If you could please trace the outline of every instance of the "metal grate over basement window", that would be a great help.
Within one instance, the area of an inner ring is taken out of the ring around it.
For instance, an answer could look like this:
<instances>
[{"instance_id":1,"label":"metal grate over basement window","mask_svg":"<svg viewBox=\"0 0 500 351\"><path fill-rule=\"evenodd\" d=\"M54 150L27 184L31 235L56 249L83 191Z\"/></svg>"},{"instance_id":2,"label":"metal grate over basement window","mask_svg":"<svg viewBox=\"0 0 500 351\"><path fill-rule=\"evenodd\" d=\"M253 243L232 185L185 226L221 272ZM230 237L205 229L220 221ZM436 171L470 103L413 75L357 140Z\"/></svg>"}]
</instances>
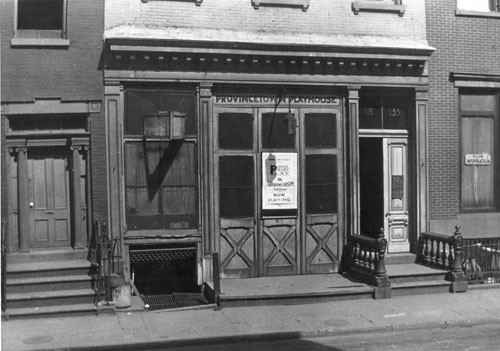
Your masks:
<instances>
[{"instance_id":1,"label":"metal grate over basement window","mask_svg":"<svg viewBox=\"0 0 500 351\"><path fill-rule=\"evenodd\" d=\"M183 260L187 259L194 258L196 254L196 247L185 247L183 248L173 248L151 249L134 249L130 250L130 260L131 264L146 263L165 261L179 260Z\"/></svg>"}]
</instances>

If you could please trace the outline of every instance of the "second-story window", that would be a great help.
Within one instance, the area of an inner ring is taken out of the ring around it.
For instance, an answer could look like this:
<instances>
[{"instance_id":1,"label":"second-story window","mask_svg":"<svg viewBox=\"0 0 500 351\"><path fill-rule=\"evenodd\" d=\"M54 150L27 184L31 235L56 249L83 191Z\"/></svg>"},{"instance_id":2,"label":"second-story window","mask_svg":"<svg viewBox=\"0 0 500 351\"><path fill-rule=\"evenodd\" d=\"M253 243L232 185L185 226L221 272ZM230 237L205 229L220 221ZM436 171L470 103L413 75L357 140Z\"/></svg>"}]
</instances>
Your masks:
<instances>
[{"instance_id":1,"label":"second-story window","mask_svg":"<svg viewBox=\"0 0 500 351\"><path fill-rule=\"evenodd\" d=\"M65 38L66 34L66 0L17 0L17 15L16 38Z\"/></svg>"},{"instance_id":2,"label":"second-story window","mask_svg":"<svg viewBox=\"0 0 500 351\"><path fill-rule=\"evenodd\" d=\"M496 11L496 12L500 11L500 0L457 0L457 8L461 10L473 11L484 12Z\"/></svg>"}]
</instances>

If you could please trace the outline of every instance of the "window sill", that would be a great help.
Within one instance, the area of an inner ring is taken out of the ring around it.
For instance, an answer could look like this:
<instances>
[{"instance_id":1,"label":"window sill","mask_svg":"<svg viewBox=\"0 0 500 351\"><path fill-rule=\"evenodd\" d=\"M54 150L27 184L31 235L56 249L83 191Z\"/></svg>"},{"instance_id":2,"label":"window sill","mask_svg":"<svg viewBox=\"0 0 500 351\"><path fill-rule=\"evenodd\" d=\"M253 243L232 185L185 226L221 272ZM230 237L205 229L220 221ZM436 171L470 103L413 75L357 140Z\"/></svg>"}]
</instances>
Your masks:
<instances>
[{"instance_id":1,"label":"window sill","mask_svg":"<svg viewBox=\"0 0 500 351\"><path fill-rule=\"evenodd\" d=\"M11 41L11 46L14 47L59 47L66 48L70 46L70 39L50 38L12 38Z\"/></svg>"},{"instance_id":2,"label":"window sill","mask_svg":"<svg viewBox=\"0 0 500 351\"><path fill-rule=\"evenodd\" d=\"M204 0L192 0L195 2L196 6L200 6L203 1ZM159 1L157 0L142 0L143 3L147 3L149 1Z\"/></svg>"},{"instance_id":3,"label":"window sill","mask_svg":"<svg viewBox=\"0 0 500 351\"><path fill-rule=\"evenodd\" d=\"M456 16L473 17L479 17L496 18L500 19L500 12L492 12L474 11L458 9L456 9Z\"/></svg>"},{"instance_id":4,"label":"window sill","mask_svg":"<svg viewBox=\"0 0 500 351\"><path fill-rule=\"evenodd\" d=\"M310 1L308 0L252 0L252 4L254 8L255 9L259 9L260 5L266 5L273 6L271 5L284 6L294 6L301 7L303 11L307 11L310 5Z\"/></svg>"},{"instance_id":5,"label":"window sill","mask_svg":"<svg viewBox=\"0 0 500 351\"><path fill-rule=\"evenodd\" d=\"M381 12L397 13L401 18L404 14L406 9L406 5L398 5L390 3L384 3L373 1L354 1L352 4L352 9L354 14L358 15L360 11Z\"/></svg>"}]
</instances>

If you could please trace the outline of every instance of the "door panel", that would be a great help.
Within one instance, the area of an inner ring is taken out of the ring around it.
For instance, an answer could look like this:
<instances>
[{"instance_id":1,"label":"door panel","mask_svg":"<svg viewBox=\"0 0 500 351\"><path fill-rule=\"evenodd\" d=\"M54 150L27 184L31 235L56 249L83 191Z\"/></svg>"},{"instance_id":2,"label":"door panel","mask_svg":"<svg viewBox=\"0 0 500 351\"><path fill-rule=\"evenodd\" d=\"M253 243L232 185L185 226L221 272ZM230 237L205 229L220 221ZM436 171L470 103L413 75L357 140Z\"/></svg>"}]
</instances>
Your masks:
<instances>
[{"instance_id":1,"label":"door panel","mask_svg":"<svg viewBox=\"0 0 500 351\"><path fill-rule=\"evenodd\" d=\"M306 258L306 273L328 273L335 272L338 268L339 261L337 252L338 242L338 221L337 214L328 214L324 215L307 215L305 248Z\"/></svg>"},{"instance_id":2,"label":"door panel","mask_svg":"<svg viewBox=\"0 0 500 351\"><path fill-rule=\"evenodd\" d=\"M32 224L31 247L53 247L70 246L71 215L70 206L69 172L67 168L67 155L64 149L48 148L28 150L28 162L30 193L31 210L33 219Z\"/></svg>"},{"instance_id":3,"label":"door panel","mask_svg":"<svg viewBox=\"0 0 500 351\"><path fill-rule=\"evenodd\" d=\"M409 219L408 210L408 183L407 160L407 138L383 138L384 162L384 210L385 214L384 227L385 234L388 241L388 252L409 252L408 224Z\"/></svg>"},{"instance_id":4,"label":"door panel","mask_svg":"<svg viewBox=\"0 0 500 351\"><path fill-rule=\"evenodd\" d=\"M262 220L262 263L263 267L262 272L264 276L275 275L298 274L297 249L297 218L270 218Z\"/></svg>"},{"instance_id":5,"label":"door panel","mask_svg":"<svg viewBox=\"0 0 500 351\"><path fill-rule=\"evenodd\" d=\"M221 270L223 278L242 277L254 277L256 272L255 251L255 220L252 218L243 218L233 219L221 218L220 225L219 241L220 249Z\"/></svg>"}]
</instances>

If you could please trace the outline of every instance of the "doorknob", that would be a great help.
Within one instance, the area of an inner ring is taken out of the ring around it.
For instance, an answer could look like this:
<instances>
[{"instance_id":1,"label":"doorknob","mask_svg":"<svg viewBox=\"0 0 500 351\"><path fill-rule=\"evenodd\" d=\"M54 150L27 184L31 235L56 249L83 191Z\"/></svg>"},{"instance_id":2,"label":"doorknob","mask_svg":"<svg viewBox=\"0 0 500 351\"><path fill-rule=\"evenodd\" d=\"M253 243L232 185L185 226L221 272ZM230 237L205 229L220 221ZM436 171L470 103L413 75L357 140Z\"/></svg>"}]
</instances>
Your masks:
<instances>
[{"instance_id":1,"label":"doorknob","mask_svg":"<svg viewBox=\"0 0 500 351\"><path fill-rule=\"evenodd\" d=\"M29 207L32 208L34 207L34 202L29 202Z\"/></svg>"}]
</instances>

